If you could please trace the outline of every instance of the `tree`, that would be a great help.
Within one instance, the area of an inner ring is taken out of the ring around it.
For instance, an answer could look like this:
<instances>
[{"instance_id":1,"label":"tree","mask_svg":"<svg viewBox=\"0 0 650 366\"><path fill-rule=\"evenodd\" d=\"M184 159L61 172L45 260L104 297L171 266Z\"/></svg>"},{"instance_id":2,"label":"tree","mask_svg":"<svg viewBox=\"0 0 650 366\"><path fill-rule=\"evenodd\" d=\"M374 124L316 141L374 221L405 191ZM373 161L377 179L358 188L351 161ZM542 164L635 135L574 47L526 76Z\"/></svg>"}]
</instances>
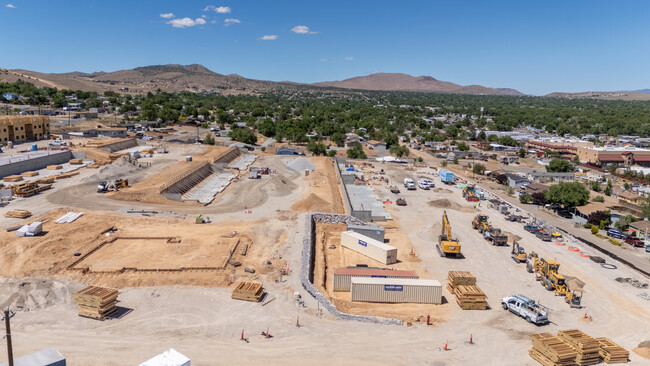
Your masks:
<instances>
[{"instance_id":1,"label":"tree","mask_svg":"<svg viewBox=\"0 0 650 366\"><path fill-rule=\"evenodd\" d=\"M519 153L519 157L521 158L525 158L526 156L526 152L525 148L520 148Z\"/></svg>"},{"instance_id":2,"label":"tree","mask_svg":"<svg viewBox=\"0 0 650 366\"><path fill-rule=\"evenodd\" d=\"M510 186L508 186L506 190L506 193L511 196L514 194L514 188Z\"/></svg>"},{"instance_id":3,"label":"tree","mask_svg":"<svg viewBox=\"0 0 650 366\"><path fill-rule=\"evenodd\" d=\"M312 138L307 145L307 150L313 154L315 156L325 155L327 152L325 144L321 142L315 142L317 141L313 139Z\"/></svg>"},{"instance_id":4,"label":"tree","mask_svg":"<svg viewBox=\"0 0 650 366\"><path fill-rule=\"evenodd\" d=\"M650 218L650 196L646 198L646 202L645 202L641 205L643 218Z\"/></svg>"},{"instance_id":5,"label":"tree","mask_svg":"<svg viewBox=\"0 0 650 366\"><path fill-rule=\"evenodd\" d=\"M327 152L327 156L331 157L335 157L337 153L337 151L333 149L331 149L331 150Z\"/></svg>"},{"instance_id":6,"label":"tree","mask_svg":"<svg viewBox=\"0 0 650 366\"><path fill-rule=\"evenodd\" d=\"M611 196L612 192L612 189L609 185L605 188L604 193L607 196Z\"/></svg>"},{"instance_id":7,"label":"tree","mask_svg":"<svg viewBox=\"0 0 650 366\"><path fill-rule=\"evenodd\" d=\"M458 158L456 157L455 156L452 162L452 163L457 165L459 162Z\"/></svg>"},{"instance_id":8,"label":"tree","mask_svg":"<svg viewBox=\"0 0 650 366\"><path fill-rule=\"evenodd\" d=\"M601 190L601 188L599 182L593 181L591 183L591 189L595 192L600 192Z\"/></svg>"},{"instance_id":9,"label":"tree","mask_svg":"<svg viewBox=\"0 0 650 366\"><path fill-rule=\"evenodd\" d=\"M630 223L636 222L638 220L632 215L627 215L622 217L617 221L615 225L619 230L623 230L628 228Z\"/></svg>"},{"instance_id":10,"label":"tree","mask_svg":"<svg viewBox=\"0 0 650 366\"><path fill-rule=\"evenodd\" d=\"M340 132L336 132L331 135L330 138L331 141L335 142L338 147L343 147L346 139L345 134L344 134Z\"/></svg>"},{"instance_id":11,"label":"tree","mask_svg":"<svg viewBox=\"0 0 650 366\"><path fill-rule=\"evenodd\" d=\"M588 223L590 224L599 226L601 228L607 227L609 224L611 215L609 211L595 211L588 215L587 220Z\"/></svg>"},{"instance_id":12,"label":"tree","mask_svg":"<svg viewBox=\"0 0 650 366\"><path fill-rule=\"evenodd\" d=\"M544 192L536 192L531 195L532 197L532 203L539 206L542 206L546 204L546 196Z\"/></svg>"},{"instance_id":13,"label":"tree","mask_svg":"<svg viewBox=\"0 0 650 366\"><path fill-rule=\"evenodd\" d=\"M498 183L502 185L507 185L508 183L508 179L506 175L504 174L499 174L501 175L497 175L496 178L495 178Z\"/></svg>"},{"instance_id":14,"label":"tree","mask_svg":"<svg viewBox=\"0 0 650 366\"><path fill-rule=\"evenodd\" d=\"M486 141L486 133L482 130L481 130L478 135L477 138L478 141Z\"/></svg>"},{"instance_id":15,"label":"tree","mask_svg":"<svg viewBox=\"0 0 650 366\"><path fill-rule=\"evenodd\" d=\"M531 194L522 194L524 195L520 195L519 199L520 203L525 204L529 204L531 203L533 199Z\"/></svg>"},{"instance_id":16,"label":"tree","mask_svg":"<svg viewBox=\"0 0 650 366\"><path fill-rule=\"evenodd\" d=\"M517 146L518 144L516 140L515 140L510 136L503 136L498 139L499 143L506 146Z\"/></svg>"},{"instance_id":17,"label":"tree","mask_svg":"<svg viewBox=\"0 0 650 366\"><path fill-rule=\"evenodd\" d=\"M394 155L398 158L400 158L404 156L408 156L410 155L410 151L407 146L396 145L392 145L389 149L390 153Z\"/></svg>"},{"instance_id":18,"label":"tree","mask_svg":"<svg viewBox=\"0 0 650 366\"><path fill-rule=\"evenodd\" d=\"M443 167L447 167L448 164L446 160L442 160L441 162L441 166Z\"/></svg>"},{"instance_id":19,"label":"tree","mask_svg":"<svg viewBox=\"0 0 650 366\"><path fill-rule=\"evenodd\" d=\"M591 233L595 235L596 234L597 234L599 230L598 227L599 226L593 225L591 227Z\"/></svg>"},{"instance_id":20,"label":"tree","mask_svg":"<svg viewBox=\"0 0 650 366\"><path fill-rule=\"evenodd\" d=\"M479 163L477 163L473 166L472 170L474 174L483 175L486 169L485 166Z\"/></svg>"},{"instance_id":21,"label":"tree","mask_svg":"<svg viewBox=\"0 0 650 366\"><path fill-rule=\"evenodd\" d=\"M578 156L577 155L572 158L572 163L576 165L579 165L580 164L580 160Z\"/></svg>"},{"instance_id":22,"label":"tree","mask_svg":"<svg viewBox=\"0 0 650 366\"><path fill-rule=\"evenodd\" d=\"M573 165L568 161L563 159L553 159L546 168L547 172L572 172L574 169Z\"/></svg>"},{"instance_id":23,"label":"tree","mask_svg":"<svg viewBox=\"0 0 650 366\"><path fill-rule=\"evenodd\" d=\"M212 145L214 145L215 141L211 133L207 133L203 140L203 144Z\"/></svg>"},{"instance_id":24,"label":"tree","mask_svg":"<svg viewBox=\"0 0 650 366\"><path fill-rule=\"evenodd\" d=\"M253 131L247 128L240 128L238 127L233 129L229 132L228 136L232 138L233 140L242 142L246 144L257 144L257 137Z\"/></svg>"},{"instance_id":25,"label":"tree","mask_svg":"<svg viewBox=\"0 0 650 366\"><path fill-rule=\"evenodd\" d=\"M367 157L364 151L363 150L362 146L359 142L355 142L354 147L347 150L347 155L349 159L367 159Z\"/></svg>"},{"instance_id":26,"label":"tree","mask_svg":"<svg viewBox=\"0 0 650 366\"><path fill-rule=\"evenodd\" d=\"M624 188L627 192L628 189L629 191L631 187L629 183L627 182L624 183Z\"/></svg>"},{"instance_id":27,"label":"tree","mask_svg":"<svg viewBox=\"0 0 650 366\"><path fill-rule=\"evenodd\" d=\"M468 145L464 142L460 142L456 145L460 151L469 151L470 149L469 145Z\"/></svg>"},{"instance_id":28,"label":"tree","mask_svg":"<svg viewBox=\"0 0 650 366\"><path fill-rule=\"evenodd\" d=\"M589 192L581 182L561 182L551 186L545 193L547 202L563 205L565 208L585 205L588 201L589 197Z\"/></svg>"},{"instance_id":29,"label":"tree","mask_svg":"<svg viewBox=\"0 0 650 366\"><path fill-rule=\"evenodd\" d=\"M602 202L600 203L604 202L604 197L599 195L599 196L594 197L592 200L592 202Z\"/></svg>"}]
</instances>

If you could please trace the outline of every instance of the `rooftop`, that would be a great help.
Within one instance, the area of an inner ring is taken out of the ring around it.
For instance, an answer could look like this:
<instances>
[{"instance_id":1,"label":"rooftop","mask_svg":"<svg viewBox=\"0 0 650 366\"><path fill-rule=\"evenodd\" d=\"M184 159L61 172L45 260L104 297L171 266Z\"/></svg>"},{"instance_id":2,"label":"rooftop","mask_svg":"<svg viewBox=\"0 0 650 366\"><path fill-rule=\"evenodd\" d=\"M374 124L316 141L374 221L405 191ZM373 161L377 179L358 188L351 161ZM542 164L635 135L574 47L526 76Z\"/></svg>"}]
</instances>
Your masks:
<instances>
[{"instance_id":1,"label":"rooftop","mask_svg":"<svg viewBox=\"0 0 650 366\"><path fill-rule=\"evenodd\" d=\"M355 268L338 268L334 269L334 275L345 275L368 276L383 276L406 277L419 277L415 271L405 270L382 269L372 268L357 267Z\"/></svg>"},{"instance_id":2,"label":"rooftop","mask_svg":"<svg viewBox=\"0 0 650 366\"><path fill-rule=\"evenodd\" d=\"M440 282L436 280L424 279L395 278L384 278L362 277L351 277L351 284L370 284L393 285L423 286L441 286Z\"/></svg>"}]
</instances>

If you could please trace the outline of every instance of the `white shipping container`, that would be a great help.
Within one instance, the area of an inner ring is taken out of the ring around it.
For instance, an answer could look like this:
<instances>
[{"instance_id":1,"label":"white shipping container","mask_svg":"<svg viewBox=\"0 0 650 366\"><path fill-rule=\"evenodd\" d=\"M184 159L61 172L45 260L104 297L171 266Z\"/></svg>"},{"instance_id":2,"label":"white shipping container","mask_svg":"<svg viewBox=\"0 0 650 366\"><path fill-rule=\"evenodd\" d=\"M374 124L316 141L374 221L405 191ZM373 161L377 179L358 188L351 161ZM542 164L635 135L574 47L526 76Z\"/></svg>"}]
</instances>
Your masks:
<instances>
[{"instance_id":1,"label":"white shipping container","mask_svg":"<svg viewBox=\"0 0 650 366\"><path fill-rule=\"evenodd\" d=\"M419 277L415 271L403 270L382 269L374 268L357 267L355 268L340 268L334 269L333 278L333 291L343 291L347 292L350 291L352 277L388 278L410 278L417 279Z\"/></svg>"},{"instance_id":2,"label":"white shipping container","mask_svg":"<svg viewBox=\"0 0 650 366\"><path fill-rule=\"evenodd\" d=\"M396 248L355 232L349 231L341 232L341 244L342 246L355 251L368 257L384 264L392 264L397 262L397 250Z\"/></svg>"},{"instance_id":3,"label":"white shipping container","mask_svg":"<svg viewBox=\"0 0 650 366\"><path fill-rule=\"evenodd\" d=\"M442 299L442 288L440 283L436 280L392 278L379 278L353 277L351 280L351 300L362 302L397 303L417 303L440 304Z\"/></svg>"}]
</instances>

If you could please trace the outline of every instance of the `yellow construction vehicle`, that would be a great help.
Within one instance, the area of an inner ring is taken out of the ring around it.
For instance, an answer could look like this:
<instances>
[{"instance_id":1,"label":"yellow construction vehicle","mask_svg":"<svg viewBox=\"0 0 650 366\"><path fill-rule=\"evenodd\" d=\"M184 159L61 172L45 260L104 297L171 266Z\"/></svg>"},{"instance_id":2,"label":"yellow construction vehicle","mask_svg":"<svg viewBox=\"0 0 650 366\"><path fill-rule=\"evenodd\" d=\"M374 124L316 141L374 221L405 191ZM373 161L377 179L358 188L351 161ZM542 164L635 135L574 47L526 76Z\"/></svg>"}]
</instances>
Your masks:
<instances>
[{"instance_id":1,"label":"yellow construction vehicle","mask_svg":"<svg viewBox=\"0 0 650 366\"><path fill-rule=\"evenodd\" d=\"M468 184L463 190L463 197L468 201L475 202L479 201L479 199L476 195L475 185L473 184Z\"/></svg>"},{"instance_id":2,"label":"yellow construction vehicle","mask_svg":"<svg viewBox=\"0 0 650 366\"><path fill-rule=\"evenodd\" d=\"M110 181L103 181L99 182L97 189L97 193L102 193L112 191L118 191L119 189L128 187L128 179L116 179L118 180Z\"/></svg>"},{"instance_id":3,"label":"yellow construction vehicle","mask_svg":"<svg viewBox=\"0 0 650 366\"><path fill-rule=\"evenodd\" d=\"M439 237L439 242L436 247L441 257L445 257L452 254L457 257L461 257L461 247L460 243L456 240L452 238L451 227L447 216L446 211L443 211L442 222L442 231Z\"/></svg>"},{"instance_id":4,"label":"yellow construction vehicle","mask_svg":"<svg viewBox=\"0 0 650 366\"><path fill-rule=\"evenodd\" d=\"M523 247L521 247L516 240L513 244L512 249L511 256L515 262L520 263L526 262L528 257Z\"/></svg>"},{"instance_id":5,"label":"yellow construction vehicle","mask_svg":"<svg viewBox=\"0 0 650 366\"><path fill-rule=\"evenodd\" d=\"M533 273L534 271L537 280L549 291L554 291L556 295L565 296L565 302L569 304L572 307L580 307L582 295L582 290L571 290L565 280L565 277L559 273L559 262L555 260L547 260L543 258L540 258L532 252L527 261L527 268L528 272Z\"/></svg>"},{"instance_id":6,"label":"yellow construction vehicle","mask_svg":"<svg viewBox=\"0 0 650 366\"><path fill-rule=\"evenodd\" d=\"M488 216L483 214L479 214L474 217L472 224L473 229L477 230L482 234L490 229L490 225L488 222Z\"/></svg>"}]
</instances>

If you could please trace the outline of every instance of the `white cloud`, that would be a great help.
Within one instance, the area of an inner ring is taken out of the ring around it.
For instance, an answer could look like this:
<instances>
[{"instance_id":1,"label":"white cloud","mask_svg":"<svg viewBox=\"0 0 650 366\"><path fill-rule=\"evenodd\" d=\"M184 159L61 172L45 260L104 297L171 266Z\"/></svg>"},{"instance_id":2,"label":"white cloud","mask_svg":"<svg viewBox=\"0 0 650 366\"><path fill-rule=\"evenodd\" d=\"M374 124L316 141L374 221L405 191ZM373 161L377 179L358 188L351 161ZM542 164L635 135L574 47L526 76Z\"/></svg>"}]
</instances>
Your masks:
<instances>
[{"instance_id":1,"label":"white cloud","mask_svg":"<svg viewBox=\"0 0 650 366\"><path fill-rule=\"evenodd\" d=\"M291 29L292 32L300 34L315 34L318 32L312 32L310 31L308 26L301 25L297 25Z\"/></svg>"},{"instance_id":2,"label":"white cloud","mask_svg":"<svg viewBox=\"0 0 650 366\"><path fill-rule=\"evenodd\" d=\"M344 59L347 61L352 61L353 59L353 57L345 57Z\"/></svg>"},{"instance_id":3,"label":"white cloud","mask_svg":"<svg viewBox=\"0 0 650 366\"><path fill-rule=\"evenodd\" d=\"M237 24L241 23L239 19L229 18L224 20L224 25L227 26L231 25L232 24Z\"/></svg>"},{"instance_id":4,"label":"white cloud","mask_svg":"<svg viewBox=\"0 0 650 366\"><path fill-rule=\"evenodd\" d=\"M275 40L279 37L276 35L265 35L259 39L263 40Z\"/></svg>"},{"instance_id":5,"label":"white cloud","mask_svg":"<svg viewBox=\"0 0 650 366\"><path fill-rule=\"evenodd\" d=\"M205 15L200 16L203 18L207 18L207 15L203 14Z\"/></svg>"},{"instance_id":6,"label":"white cloud","mask_svg":"<svg viewBox=\"0 0 650 366\"><path fill-rule=\"evenodd\" d=\"M324 58L320 59L321 62L327 62L328 60Z\"/></svg>"},{"instance_id":7,"label":"white cloud","mask_svg":"<svg viewBox=\"0 0 650 366\"><path fill-rule=\"evenodd\" d=\"M160 17L165 18L167 19L175 17L173 13L162 13L161 12Z\"/></svg>"},{"instance_id":8,"label":"white cloud","mask_svg":"<svg viewBox=\"0 0 650 366\"><path fill-rule=\"evenodd\" d=\"M7 4L6 7L9 8L16 8L16 6L12 4Z\"/></svg>"},{"instance_id":9,"label":"white cloud","mask_svg":"<svg viewBox=\"0 0 650 366\"><path fill-rule=\"evenodd\" d=\"M221 6L217 7L213 5L208 5L202 10L205 11L210 11L212 10L218 13L223 14L229 13L231 12L231 8L226 6Z\"/></svg>"},{"instance_id":10,"label":"white cloud","mask_svg":"<svg viewBox=\"0 0 650 366\"><path fill-rule=\"evenodd\" d=\"M184 17L186 18L175 19L168 21L167 24L171 24L173 27L178 28L192 27L196 25L199 25L206 24L206 22L203 18L192 19L188 17Z\"/></svg>"}]
</instances>

